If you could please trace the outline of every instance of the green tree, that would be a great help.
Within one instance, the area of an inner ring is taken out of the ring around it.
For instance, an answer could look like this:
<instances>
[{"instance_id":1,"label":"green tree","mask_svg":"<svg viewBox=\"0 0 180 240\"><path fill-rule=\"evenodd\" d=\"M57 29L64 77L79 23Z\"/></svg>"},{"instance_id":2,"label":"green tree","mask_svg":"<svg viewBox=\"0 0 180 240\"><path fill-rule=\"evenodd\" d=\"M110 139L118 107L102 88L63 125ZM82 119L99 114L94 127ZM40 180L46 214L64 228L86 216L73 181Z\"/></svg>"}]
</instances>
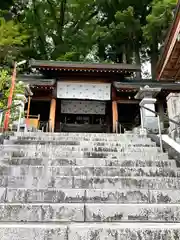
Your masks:
<instances>
[{"instance_id":1,"label":"green tree","mask_svg":"<svg viewBox=\"0 0 180 240\"><path fill-rule=\"evenodd\" d=\"M4 70L1 70L0 73L0 91L1 95L0 102L0 109L3 109L7 107L7 101L9 93L10 84L11 78L9 74L8 75L8 71Z\"/></svg>"},{"instance_id":2,"label":"green tree","mask_svg":"<svg viewBox=\"0 0 180 240\"><path fill-rule=\"evenodd\" d=\"M164 41L165 37L166 39L167 30L171 24L174 16L173 11L176 5L177 1L175 0L153 0L151 13L146 17L147 21L147 23L143 28L143 33L145 46L147 50L148 56L150 57L152 73L152 77L155 78L155 74L156 66L158 60L160 47Z\"/></svg>"},{"instance_id":3,"label":"green tree","mask_svg":"<svg viewBox=\"0 0 180 240\"><path fill-rule=\"evenodd\" d=\"M7 21L4 18L0 18L0 64L3 64L11 62L15 59L21 55L21 51L28 38L28 36L20 24L16 24L13 20Z\"/></svg>"},{"instance_id":4,"label":"green tree","mask_svg":"<svg viewBox=\"0 0 180 240\"><path fill-rule=\"evenodd\" d=\"M14 3L14 1L12 0L7 0L5 1L0 1L0 9L2 10L6 10L10 8Z\"/></svg>"},{"instance_id":5,"label":"green tree","mask_svg":"<svg viewBox=\"0 0 180 240\"><path fill-rule=\"evenodd\" d=\"M143 61L150 60L152 64L153 76L159 52L159 47L165 38L165 34L172 20L173 16L172 10L175 6L177 0L84 0L33 0L26 5L23 0L14 0L16 12L15 17L18 25L23 26L31 37L28 40L21 53L27 58L78 61L102 61L135 63L139 64Z\"/></svg>"},{"instance_id":6,"label":"green tree","mask_svg":"<svg viewBox=\"0 0 180 240\"><path fill-rule=\"evenodd\" d=\"M8 97L10 92L11 82L11 76L8 70L0 70L0 109L6 109L7 107L8 101ZM25 86L23 83L19 82L18 81L15 85L15 87L13 95L13 101L11 106L14 106L15 104L14 100L22 100L22 97L18 95L24 95L25 91ZM11 110L11 122L17 120L19 111L18 108L15 108Z\"/></svg>"},{"instance_id":7,"label":"green tree","mask_svg":"<svg viewBox=\"0 0 180 240\"><path fill-rule=\"evenodd\" d=\"M99 34L97 41L99 48L99 53L100 59L105 58L109 58L113 61L120 62L125 62L129 63L134 62L139 64L143 61L151 60L152 68L152 76L155 77L155 67L157 63L159 55L159 48L164 40L169 26L172 22L173 16L173 10L176 5L176 0L139 0L135 1L131 0L120 0L122 1L115 0L109 1L101 0L99 3L103 18L99 24L100 27L97 32L97 36Z\"/></svg>"},{"instance_id":8,"label":"green tree","mask_svg":"<svg viewBox=\"0 0 180 240\"><path fill-rule=\"evenodd\" d=\"M24 25L32 37L29 40L29 53L31 57L34 55L40 59L69 59L82 60L89 52L93 44L91 37L94 31L95 27L91 21L98 13L95 0L74 0L70 1L64 0L46 0L42 1L38 0L33 0L31 4L28 5L28 9L25 10L22 15ZM36 50L36 55L33 50L34 49Z\"/></svg>"}]
</instances>

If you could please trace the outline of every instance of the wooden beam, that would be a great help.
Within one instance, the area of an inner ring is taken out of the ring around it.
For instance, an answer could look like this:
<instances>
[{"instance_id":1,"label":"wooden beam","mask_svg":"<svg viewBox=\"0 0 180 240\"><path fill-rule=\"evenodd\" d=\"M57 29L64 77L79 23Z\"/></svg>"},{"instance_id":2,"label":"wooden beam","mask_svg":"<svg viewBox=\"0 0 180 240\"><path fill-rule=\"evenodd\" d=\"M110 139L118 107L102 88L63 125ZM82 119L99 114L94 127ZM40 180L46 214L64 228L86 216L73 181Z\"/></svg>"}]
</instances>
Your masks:
<instances>
[{"instance_id":1,"label":"wooden beam","mask_svg":"<svg viewBox=\"0 0 180 240\"><path fill-rule=\"evenodd\" d=\"M45 96L41 97L34 97L33 96L32 101L44 101L48 102L51 101L52 97L48 96L44 97Z\"/></svg>"},{"instance_id":2,"label":"wooden beam","mask_svg":"<svg viewBox=\"0 0 180 240\"><path fill-rule=\"evenodd\" d=\"M167 51L166 56L163 63L162 68L161 68L159 73L157 77L157 80L160 80L166 66L171 56L176 43L177 43L177 37L179 33L180 29L180 21L179 21L176 26L174 33L173 31L173 36L169 45L169 47Z\"/></svg>"},{"instance_id":3,"label":"wooden beam","mask_svg":"<svg viewBox=\"0 0 180 240\"><path fill-rule=\"evenodd\" d=\"M96 84L109 83L112 81L105 79L91 79L93 78L89 79L82 79L76 78L78 79L73 78L71 79L70 78L66 79L60 80L60 82L75 83L82 83L80 84L85 83Z\"/></svg>"},{"instance_id":4,"label":"wooden beam","mask_svg":"<svg viewBox=\"0 0 180 240\"><path fill-rule=\"evenodd\" d=\"M178 77L180 73L180 69L179 65L180 61L180 54L176 62L175 69L177 68L178 69L175 75L174 79L177 80Z\"/></svg>"},{"instance_id":5,"label":"wooden beam","mask_svg":"<svg viewBox=\"0 0 180 240\"><path fill-rule=\"evenodd\" d=\"M178 76L180 75L180 67L175 75L174 80L178 80Z\"/></svg>"},{"instance_id":6,"label":"wooden beam","mask_svg":"<svg viewBox=\"0 0 180 240\"><path fill-rule=\"evenodd\" d=\"M177 37L179 33L180 27L180 1L178 1L177 7L174 20L172 24L169 32L166 39L164 48L162 56L159 61L157 65L157 80L160 80L162 77L166 63L167 63L171 54L173 50L174 44L176 41Z\"/></svg>"},{"instance_id":7,"label":"wooden beam","mask_svg":"<svg viewBox=\"0 0 180 240\"><path fill-rule=\"evenodd\" d=\"M141 102L138 100L117 100L117 103L120 104L138 104Z\"/></svg>"}]
</instances>

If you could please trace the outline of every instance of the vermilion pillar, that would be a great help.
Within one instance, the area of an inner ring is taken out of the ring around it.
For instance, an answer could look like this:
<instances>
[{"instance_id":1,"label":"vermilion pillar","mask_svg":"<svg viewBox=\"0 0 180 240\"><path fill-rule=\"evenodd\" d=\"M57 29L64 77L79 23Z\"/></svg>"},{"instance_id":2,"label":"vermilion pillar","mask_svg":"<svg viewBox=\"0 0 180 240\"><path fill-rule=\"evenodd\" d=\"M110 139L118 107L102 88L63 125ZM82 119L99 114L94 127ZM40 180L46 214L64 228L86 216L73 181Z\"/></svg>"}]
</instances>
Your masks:
<instances>
[{"instance_id":1,"label":"vermilion pillar","mask_svg":"<svg viewBox=\"0 0 180 240\"><path fill-rule=\"evenodd\" d=\"M12 76L11 86L9 95L8 100L8 110L6 111L4 123L4 130L7 131L9 126L10 110L11 104L12 106L13 95L15 87L16 75L17 70L17 66L15 62Z\"/></svg>"},{"instance_id":2,"label":"vermilion pillar","mask_svg":"<svg viewBox=\"0 0 180 240\"><path fill-rule=\"evenodd\" d=\"M51 129L53 133L55 129L55 122L56 108L56 99L52 99L51 102L50 110L49 121L50 131Z\"/></svg>"},{"instance_id":3,"label":"vermilion pillar","mask_svg":"<svg viewBox=\"0 0 180 240\"><path fill-rule=\"evenodd\" d=\"M118 106L116 101L113 101L112 104L112 110L113 124L113 133L117 132L116 131L116 128L118 120Z\"/></svg>"},{"instance_id":4,"label":"vermilion pillar","mask_svg":"<svg viewBox=\"0 0 180 240\"><path fill-rule=\"evenodd\" d=\"M30 110L31 98L32 97L28 96L28 106L26 120L26 125L29 126L29 120Z\"/></svg>"}]
</instances>

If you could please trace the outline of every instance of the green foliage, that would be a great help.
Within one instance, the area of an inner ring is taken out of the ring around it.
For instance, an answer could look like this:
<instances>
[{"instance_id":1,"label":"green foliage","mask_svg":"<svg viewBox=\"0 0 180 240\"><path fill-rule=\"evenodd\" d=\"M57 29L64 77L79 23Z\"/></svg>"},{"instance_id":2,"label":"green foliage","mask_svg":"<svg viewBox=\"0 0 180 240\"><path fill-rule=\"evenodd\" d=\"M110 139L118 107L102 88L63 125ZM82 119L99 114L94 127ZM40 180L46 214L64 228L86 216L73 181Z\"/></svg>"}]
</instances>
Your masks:
<instances>
[{"instance_id":1,"label":"green foliage","mask_svg":"<svg viewBox=\"0 0 180 240\"><path fill-rule=\"evenodd\" d=\"M25 32L21 25L22 24L16 24L13 20L7 21L3 18L0 18L0 63L3 63L11 61L16 58L17 58L18 55L20 55L20 51L24 45L27 40L28 36Z\"/></svg>"},{"instance_id":2,"label":"green foliage","mask_svg":"<svg viewBox=\"0 0 180 240\"><path fill-rule=\"evenodd\" d=\"M11 76L7 70L0 70L0 91L1 95L0 102L0 109L4 109L7 108L8 101L8 97L10 92L11 82ZM19 82L17 82L15 86L15 87L13 95L13 99L12 106L16 105L14 101L18 100L22 100L22 98L17 95L20 94L24 94L25 89L25 85L23 83ZM11 122L17 120L19 111L18 108L14 108L16 109L11 110Z\"/></svg>"},{"instance_id":3,"label":"green foliage","mask_svg":"<svg viewBox=\"0 0 180 240\"><path fill-rule=\"evenodd\" d=\"M169 27L172 22L174 16L173 11L176 5L176 0L153 0L151 6L151 10L150 14L146 16L147 23L142 28L143 32L144 46L147 51L146 50L146 55L150 57L152 77L155 78L156 76L155 69L156 71L156 65L157 63L160 50L159 48L163 43L166 37L167 31Z\"/></svg>"},{"instance_id":4,"label":"green foliage","mask_svg":"<svg viewBox=\"0 0 180 240\"><path fill-rule=\"evenodd\" d=\"M0 27L0 59L1 63L11 60L20 56L24 58L47 59L67 61L95 61L121 62L125 61L129 63L140 63L150 58L154 66L158 56L158 47L164 41L167 30L172 21L173 17L172 10L175 8L176 0L42 0L34 0L30 1L14 0L11 10L14 21L6 21L1 18ZM28 39L27 35L31 36Z\"/></svg>"},{"instance_id":5,"label":"green foliage","mask_svg":"<svg viewBox=\"0 0 180 240\"><path fill-rule=\"evenodd\" d=\"M64 54L66 55L63 55L57 58L57 60L62 61L79 61L80 59L80 54L77 52L68 52L66 53Z\"/></svg>"},{"instance_id":6,"label":"green foliage","mask_svg":"<svg viewBox=\"0 0 180 240\"><path fill-rule=\"evenodd\" d=\"M152 9L151 13L147 16L147 23L143 28L143 33L147 44L149 43L151 44L155 41L153 40L159 41L156 43L162 43L167 32L167 30L171 23L173 18L173 9L175 8L177 0L153 0L152 5Z\"/></svg>"},{"instance_id":7,"label":"green foliage","mask_svg":"<svg viewBox=\"0 0 180 240\"><path fill-rule=\"evenodd\" d=\"M1 70L0 73L0 91L1 95L0 102L0 109L6 108L7 106L7 101L9 93L10 84L11 78L9 74L8 75L8 71L4 70Z\"/></svg>"},{"instance_id":8,"label":"green foliage","mask_svg":"<svg viewBox=\"0 0 180 240\"><path fill-rule=\"evenodd\" d=\"M2 10L6 10L10 8L14 3L14 1L12 0L4 0L6 1L3 0L1 1L0 2L0 9Z\"/></svg>"}]
</instances>

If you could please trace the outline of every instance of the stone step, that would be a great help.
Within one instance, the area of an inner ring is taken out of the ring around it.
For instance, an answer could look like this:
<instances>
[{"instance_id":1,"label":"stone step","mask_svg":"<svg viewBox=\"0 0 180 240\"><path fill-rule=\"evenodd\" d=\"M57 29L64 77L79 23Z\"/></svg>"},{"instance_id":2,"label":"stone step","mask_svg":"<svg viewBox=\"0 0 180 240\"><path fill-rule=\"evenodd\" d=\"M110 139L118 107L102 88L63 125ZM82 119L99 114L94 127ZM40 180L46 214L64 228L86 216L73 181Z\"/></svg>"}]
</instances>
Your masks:
<instances>
[{"instance_id":1,"label":"stone step","mask_svg":"<svg viewBox=\"0 0 180 240\"><path fill-rule=\"evenodd\" d=\"M36 151L43 152L47 152L47 151L59 153L60 152L86 152L105 153L111 153L128 152L155 152L159 152L159 148L155 146L138 146L126 145L119 147L94 147L88 144L85 145L87 146L68 146L52 145L48 144L46 145L4 145L1 147L1 151L4 152L12 152L16 153L22 151L20 152L28 153L29 151L38 152Z\"/></svg>"},{"instance_id":2,"label":"stone step","mask_svg":"<svg viewBox=\"0 0 180 240\"><path fill-rule=\"evenodd\" d=\"M3 203L64 203L110 203L137 204L144 203L163 204L167 203L176 204L180 203L180 190L175 191L173 190L159 190L137 189L115 189L117 190L111 189L56 189L26 189L0 188L0 202Z\"/></svg>"},{"instance_id":3,"label":"stone step","mask_svg":"<svg viewBox=\"0 0 180 240\"><path fill-rule=\"evenodd\" d=\"M45 145L52 144L50 145L69 146L84 146L89 145L93 147L104 147L102 146L109 147L122 147L126 146L143 147L143 146L147 147L152 146L152 147L156 146L156 143L151 141L150 139L138 139L134 141L94 141L86 140L88 141L74 140L70 139L66 141L54 140L47 140L49 139L41 140L26 140L22 139L24 140L4 140L4 145L14 145L12 144L19 145L23 145L21 146L28 145L37 145L42 144L40 145Z\"/></svg>"},{"instance_id":4,"label":"stone step","mask_svg":"<svg viewBox=\"0 0 180 240\"><path fill-rule=\"evenodd\" d=\"M153 150L144 151L144 149L141 149L141 151L137 151L137 149L134 149L134 153L133 151L129 151L119 152L89 152L77 151L79 152L73 151L62 151L58 149L55 151L48 149L50 150L43 151L35 150L37 151L30 150L30 149L26 151L22 150L23 151L11 151L7 149L8 150L1 151L1 154L0 159L6 158L6 159L14 157L17 158L23 157L30 158L35 158L33 157L42 158L51 158L49 159L56 158L90 158L88 159L95 158L99 158L118 159L123 157L126 158L135 158L139 159L143 158L146 159L150 159L154 158L163 160L168 159L168 155L166 152L165 154L161 153L156 150L151 151Z\"/></svg>"},{"instance_id":5,"label":"stone step","mask_svg":"<svg viewBox=\"0 0 180 240\"><path fill-rule=\"evenodd\" d=\"M20 145L29 144L48 144L50 143L55 145L59 144L60 145L79 145L79 143L84 143L90 142L95 145L98 145L99 142L102 146L102 144L106 144L106 143L111 145L124 144L146 144L150 144L154 142L150 141L152 140L147 138L142 139L136 138L138 139L113 139L115 138L109 139L110 138L105 139L105 138L100 139L94 138L96 139L88 138L74 138L70 137L66 138L60 138L53 140L50 139L45 137L44 139L25 139L27 138L17 139L11 138L8 140L4 140L5 145L6 144L10 143L11 144L22 144Z\"/></svg>"},{"instance_id":6,"label":"stone step","mask_svg":"<svg viewBox=\"0 0 180 240\"><path fill-rule=\"evenodd\" d=\"M75 136L68 135L70 136L49 136L43 135L45 136L21 136L23 137L12 136L6 139L7 142L8 140L15 141L20 141L18 142L27 141L35 141L50 142L48 141L57 142L55 141L62 142L68 142L66 143L73 142L85 142L89 141L93 143L99 142L106 143L110 142L111 143L125 143L123 142L135 143L136 141L139 143L143 143L143 141L147 143L151 143L152 141L150 138L146 137L142 137L138 136L134 137L128 137L121 135L114 136L108 135L110 136L104 136L102 135L98 137L88 136L81 136L81 137L74 135Z\"/></svg>"},{"instance_id":7,"label":"stone step","mask_svg":"<svg viewBox=\"0 0 180 240\"><path fill-rule=\"evenodd\" d=\"M141 142L146 141L144 142L150 143L151 141L150 137L137 135L117 134L110 134L106 135L102 134L96 135L87 135L87 134L79 136L79 134L71 135L73 134L65 135L57 135L56 133L54 134L49 135L47 134L40 134L42 135L37 134L30 136L32 135L23 134L25 135L19 136L11 136L7 139L14 141L23 141L21 140L28 141L53 141L68 141L72 142L77 141L77 142L82 141L103 142L123 142L133 142L138 141L136 142Z\"/></svg>"},{"instance_id":8,"label":"stone step","mask_svg":"<svg viewBox=\"0 0 180 240\"><path fill-rule=\"evenodd\" d=\"M71 178L58 179L52 178L51 181L48 186L51 187L65 187L66 185L71 186L74 188L78 188L97 189L120 189L124 188L133 189L153 189L151 190L158 189L158 190L165 189L179 190L180 188L180 180L179 178L175 178L153 177L90 177L86 178L78 177L74 177L71 183Z\"/></svg>"},{"instance_id":9,"label":"stone step","mask_svg":"<svg viewBox=\"0 0 180 240\"><path fill-rule=\"evenodd\" d=\"M41 165L58 166L67 166L71 165L75 166L79 166L94 167L92 166L101 167L106 166L137 167L165 167L176 168L176 161L174 160L155 160L157 159L151 160L146 160L142 159L142 160L131 159L124 160L124 158L116 160L112 159L95 159L91 158L91 159L86 158L68 159L58 159L40 158L36 158L32 159L26 158L13 158L11 159L6 159L0 160L1 165L11 165L15 166L20 165L29 165L36 166Z\"/></svg>"},{"instance_id":10,"label":"stone step","mask_svg":"<svg viewBox=\"0 0 180 240\"><path fill-rule=\"evenodd\" d=\"M74 240L90 240L94 239L103 240L155 240L171 240L180 239L180 223L162 223L127 223L108 223L83 223L61 224L52 224L43 223L45 224L31 223L27 224L23 223L9 224L0 224L0 239L3 240L48 240L67 240L65 239Z\"/></svg>"},{"instance_id":11,"label":"stone step","mask_svg":"<svg viewBox=\"0 0 180 240\"><path fill-rule=\"evenodd\" d=\"M138 137L132 137L108 136L91 137L87 136L86 137L70 136L60 136L56 137L44 136L36 136L34 137L10 137L9 140L13 142L21 142L22 144L22 141L26 142L33 141L50 142L48 141L57 142L88 142L86 141L95 142L104 142L125 143L133 143L137 142L139 143L143 143L143 140L145 143L149 143L152 142L150 138L145 137L141 137L137 136Z\"/></svg>"},{"instance_id":12,"label":"stone step","mask_svg":"<svg viewBox=\"0 0 180 240\"><path fill-rule=\"evenodd\" d=\"M84 204L64 204L66 203L60 204L46 204L43 203L39 204L0 204L0 222L21 222L25 221L30 222L56 222L54 221L61 222L80 222L84 221Z\"/></svg>"},{"instance_id":13,"label":"stone step","mask_svg":"<svg viewBox=\"0 0 180 240\"><path fill-rule=\"evenodd\" d=\"M57 203L49 204L42 203L38 204L6 204L2 203L4 204L0 204L0 221L5 222L5 221L12 222L53 222L118 222L167 222L171 223L180 221L180 204L102 204L89 204L91 203L80 204L71 203L55 204Z\"/></svg>"},{"instance_id":14,"label":"stone step","mask_svg":"<svg viewBox=\"0 0 180 240\"><path fill-rule=\"evenodd\" d=\"M11 224L0 224L0 239L3 240L66 240L68 236L68 226L66 225L62 225L44 224L38 225L37 223L33 224L29 224L27 225L23 223L15 224L9 223Z\"/></svg>"},{"instance_id":15,"label":"stone step","mask_svg":"<svg viewBox=\"0 0 180 240\"><path fill-rule=\"evenodd\" d=\"M58 137L72 137L84 138L88 137L93 138L103 138L101 137L112 138L147 138L147 136L146 135L132 134L121 134L103 133L67 133L62 133L64 132L59 133L55 133L33 132L14 132L14 136L17 137L32 137L36 138L41 137L51 137L51 139L55 139Z\"/></svg>"},{"instance_id":16,"label":"stone step","mask_svg":"<svg viewBox=\"0 0 180 240\"><path fill-rule=\"evenodd\" d=\"M66 188L73 189L71 188L82 189L120 189L124 188L131 189L159 189L157 190L165 189L180 190L180 178L148 177L104 177L106 176L100 177L60 177L54 177L49 178L43 177L37 177L27 176L29 177L21 176L16 177L12 176L0 176L0 187L19 188L41 189L42 188Z\"/></svg>"},{"instance_id":17,"label":"stone step","mask_svg":"<svg viewBox=\"0 0 180 240\"><path fill-rule=\"evenodd\" d=\"M150 221L159 222L179 222L180 220L180 205L178 204L168 205L170 204L115 204L85 204L86 216L86 221L93 222L111 222L132 221L130 222L137 221L142 221L146 222Z\"/></svg>"},{"instance_id":18,"label":"stone step","mask_svg":"<svg viewBox=\"0 0 180 240\"><path fill-rule=\"evenodd\" d=\"M96 154L94 159L93 157L94 153L85 154L87 155L87 157L79 156L78 153L76 152L75 154L67 153L61 153L65 156L62 157L57 155L58 156L52 156L52 154L45 153L41 153L35 154L38 156L21 156L13 157L11 153L5 153L1 152L0 159L0 161L10 160L17 159L25 161L31 160L35 160L40 161L38 160L43 159L46 161L47 159L51 160L55 160L59 161L62 159L68 159L72 160L77 159L75 160L81 159L79 160L86 159L88 160L86 161L98 161L104 159L104 160L123 161L131 159L136 160L134 159L141 160L150 160L155 161L168 160L169 162L168 153L159 153L155 154L143 153L119 153L119 156L110 156L108 157L107 153L97 158L97 156ZM21 154L18 155L26 155L21 153ZM66 155L72 155L67 157ZM74 155L78 155L78 156L74 156Z\"/></svg>"},{"instance_id":19,"label":"stone step","mask_svg":"<svg viewBox=\"0 0 180 240\"><path fill-rule=\"evenodd\" d=\"M180 227L179 223L175 223L171 224L167 223L131 223L95 223L73 224L69 226L69 230L68 239L79 240L79 239L88 240L94 239L103 240L158 240L156 239L163 240L171 240L180 239Z\"/></svg>"},{"instance_id":20,"label":"stone step","mask_svg":"<svg viewBox=\"0 0 180 240\"><path fill-rule=\"evenodd\" d=\"M113 167L109 166L101 167L95 167L73 166L50 166L46 165L48 166L0 166L0 175L3 176L12 176L16 177L20 176L31 177L39 177L39 178L44 176L47 178L63 176L77 176L88 177L93 176L97 177L102 176L117 177L115 176L124 177L144 177L142 176L151 177L180 177L180 172L178 168L173 169L173 168L144 167L140 168L134 167L135 168L123 167Z\"/></svg>"}]
</instances>

